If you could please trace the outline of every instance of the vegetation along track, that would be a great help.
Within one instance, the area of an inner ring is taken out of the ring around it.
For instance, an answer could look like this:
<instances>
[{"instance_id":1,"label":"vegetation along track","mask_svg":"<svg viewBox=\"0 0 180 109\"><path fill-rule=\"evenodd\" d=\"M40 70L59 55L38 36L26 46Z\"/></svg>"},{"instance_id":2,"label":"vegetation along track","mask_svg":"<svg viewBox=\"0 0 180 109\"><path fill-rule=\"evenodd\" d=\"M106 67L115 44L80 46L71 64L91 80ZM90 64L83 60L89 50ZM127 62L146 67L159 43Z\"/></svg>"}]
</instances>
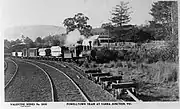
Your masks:
<instances>
[{"instance_id":1,"label":"vegetation along track","mask_svg":"<svg viewBox=\"0 0 180 109\"><path fill-rule=\"evenodd\" d=\"M34 61L32 60L25 60L27 61L35 64L40 67L45 71L47 72L52 81L52 83L54 90L54 101L72 101L83 102L87 102L91 101L88 97L83 91L76 83L72 78L67 75L67 74L53 66L46 63Z\"/></svg>"},{"instance_id":2,"label":"vegetation along track","mask_svg":"<svg viewBox=\"0 0 180 109\"><path fill-rule=\"evenodd\" d=\"M47 77L43 72L42 70L30 64L26 63L22 61L19 61L19 59L13 59L13 61L14 61L18 64L19 68L16 74L16 75L8 86L8 87L5 88L5 101L8 102L48 102L52 101L51 96L51 90L48 78Z\"/></svg>"},{"instance_id":3,"label":"vegetation along track","mask_svg":"<svg viewBox=\"0 0 180 109\"><path fill-rule=\"evenodd\" d=\"M89 80L83 75L82 76L83 72L79 73L79 72L74 70L74 69L68 67L67 68L65 64L60 62L59 64L59 62L49 61L37 60L39 61L50 65L53 66L62 71L67 75L72 78L85 94L90 100L94 102L99 101L117 101L110 93L102 89L100 86Z\"/></svg>"},{"instance_id":4,"label":"vegetation along track","mask_svg":"<svg viewBox=\"0 0 180 109\"><path fill-rule=\"evenodd\" d=\"M8 86L10 83L15 77L18 70L18 65L17 65L15 61L14 63L14 61L10 59L5 59L7 60L5 61L6 65L4 73L5 74L4 78L5 82L5 88L8 87ZM8 62L6 64L6 61Z\"/></svg>"}]
</instances>

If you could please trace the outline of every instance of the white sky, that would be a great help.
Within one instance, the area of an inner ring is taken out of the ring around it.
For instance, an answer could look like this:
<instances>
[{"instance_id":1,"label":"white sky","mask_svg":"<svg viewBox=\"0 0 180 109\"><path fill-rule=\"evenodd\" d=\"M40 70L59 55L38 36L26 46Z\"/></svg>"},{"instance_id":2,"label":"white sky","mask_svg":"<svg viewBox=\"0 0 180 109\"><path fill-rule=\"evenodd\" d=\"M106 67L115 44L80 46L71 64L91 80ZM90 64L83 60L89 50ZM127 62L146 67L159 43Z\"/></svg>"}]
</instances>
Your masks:
<instances>
[{"instance_id":1,"label":"white sky","mask_svg":"<svg viewBox=\"0 0 180 109\"><path fill-rule=\"evenodd\" d=\"M0 12L1 16L1 23L2 29L13 26L28 25L52 25L63 26L62 23L65 18L69 17L73 17L76 13L81 12L83 13L91 19L87 22L94 27L98 27L104 22L109 22L108 20L111 16L110 12L116 4L118 4L120 0L3 0L2 5L2 11ZM132 16L131 14L132 19L130 23L140 25L146 23L144 22L152 19L151 15L149 14L153 1L151 0L125 0L123 1L128 1L130 2L129 6L131 6L133 11Z\"/></svg>"}]
</instances>

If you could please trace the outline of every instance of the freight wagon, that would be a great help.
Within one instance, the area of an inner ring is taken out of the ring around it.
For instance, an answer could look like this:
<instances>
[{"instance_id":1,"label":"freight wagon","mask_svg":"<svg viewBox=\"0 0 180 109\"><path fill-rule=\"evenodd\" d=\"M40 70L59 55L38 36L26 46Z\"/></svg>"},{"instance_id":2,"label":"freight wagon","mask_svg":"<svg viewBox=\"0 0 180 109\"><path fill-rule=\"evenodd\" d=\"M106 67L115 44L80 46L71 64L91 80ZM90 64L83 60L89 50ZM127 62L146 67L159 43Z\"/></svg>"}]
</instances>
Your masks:
<instances>
[{"instance_id":1,"label":"freight wagon","mask_svg":"<svg viewBox=\"0 0 180 109\"><path fill-rule=\"evenodd\" d=\"M39 48L29 48L28 51L28 57L34 57L32 58L37 57L39 56L38 49Z\"/></svg>"},{"instance_id":2,"label":"freight wagon","mask_svg":"<svg viewBox=\"0 0 180 109\"><path fill-rule=\"evenodd\" d=\"M45 53L46 48L41 48L37 51L39 52L39 56L41 57L46 56L46 51Z\"/></svg>"},{"instance_id":3,"label":"freight wagon","mask_svg":"<svg viewBox=\"0 0 180 109\"><path fill-rule=\"evenodd\" d=\"M51 56L56 57L60 57L62 55L61 51L61 47L59 46L53 46L50 48L51 52Z\"/></svg>"},{"instance_id":4,"label":"freight wagon","mask_svg":"<svg viewBox=\"0 0 180 109\"><path fill-rule=\"evenodd\" d=\"M28 52L27 48L24 48L22 51L23 55L23 59L24 58L28 57Z\"/></svg>"},{"instance_id":5,"label":"freight wagon","mask_svg":"<svg viewBox=\"0 0 180 109\"><path fill-rule=\"evenodd\" d=\"M14 57L18 54L16 52L12 52L12 56L14 56Z\"/></svg>"},{"instance_id":6,"label":"freight wagon","mask_svg":"<svg viewBox=\"0 0 180 109\"><path fill-rule=\"evenodd\" d=\"M20 57L24 56L23 55L23 52L17 52L17 56Z\"/></svg>"}]
</instances>

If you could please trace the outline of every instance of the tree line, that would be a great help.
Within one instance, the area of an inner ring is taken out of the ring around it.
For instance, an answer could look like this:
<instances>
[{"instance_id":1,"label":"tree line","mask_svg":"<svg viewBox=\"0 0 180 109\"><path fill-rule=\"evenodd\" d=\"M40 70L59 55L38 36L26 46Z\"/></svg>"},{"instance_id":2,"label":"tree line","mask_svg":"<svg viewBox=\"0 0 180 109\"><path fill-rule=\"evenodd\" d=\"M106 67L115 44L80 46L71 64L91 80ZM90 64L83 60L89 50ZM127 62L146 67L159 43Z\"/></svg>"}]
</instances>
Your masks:
<instances>
[{"instance_id":1,"label":"tree line","mask_svg":"<svg viewBox=\"0 0 180 109\"><path fill-rule=\"evenodd\" d=\"M128 22L129 23L131 19L130 14L133 12L129 10L132 8L128 6L129 2L120 2L120 4L115 7L113 11L112 9L112 17L110 20L110 22L102 24L102 26L100 26L110 32L113 39L117 41L123 40L122 39L123 37L125 42L128 36L131 40L131 41L138 42L142 42L152 40L168 40L176 41L178 37L178 25L177 27L178 21L178 10L177 1L157 1L159 2L155 2L152 4L152 8L149 13L153 17L152 21L149 21L144 25L137 26L135 25L130 29L126 32L124 33L122 32L126 30L125 25L126 27Z\"/></svg>"},{"instance_id":2,"label":"tree line","mask_svg":"<svg viewBox=\"0 0 180 109\"><path fill-rule=\"evenodd\" d=\"M138 26L136 25L127 25L131 20L131 7L129 7L129 2L125 2L121 1L120 4L116 5L112 11L111 13L112 17L110 18L110 22L101 24L101 27L107 30L111 38L116 41L127 41L140 42L144 42L152 40L163 40L178 41L178 10L177 1L159 1L155 2L152 4L152 8L149 13L153 17L152 21L148 21L147 24ZM80 31L81 35L88 37L92 35L92 26L88 24L88 22L89 18L82 13L76 13L74 17L68 18L66 18L63 22L63 24L66 29L66 34L59 35L47 36L43 38L39 37L37 37L35 41L32 41L29 37L25 37L23 36L22 35L23 43L25 43L27 47L45 47L58 45L62 45L64 44L65 36L70 32L76 29ZM5 49L6 48L12 47L14 45L19 45L22 41L22 40L18 39L16 41L12 41L4 40Z\"/></svg>"},{"instance_id":3,"label":"tree line","mask_svg":"<svg viewBox=\"0 0 180 109\"><path fill-rule=\"evenodd\" d=\"M4 41L4 51L7 52L11 52L17 50L17 51L22 49L23 48L33 48L37 47L40 48L54 46L60 46L64 45L65 41L65 35L67 34L62 34L58 35L50 35L43 38L39 37L36 38L35 41L34 41L28 37L26 37L23 35L22 34L21 39L18 39L14 41L13 40L9 41L6 38Z\"/></svg>"},{"instance_id":4,"label":"tree line","mask_svg":"<svg viewBox=\"0 0 180 109\"><path fill-rule=\"evenodd\" d=\"M133 27L127 30L126 26L131 20L131 13L133 13L133 11L131 11L131 7L129 6L129 2L125 2L121 1L119 4L114 7L111 13L112 17L110 18L108 23L103 23L101 27L107 30L111 38L116 41L127 41L127 39L130 41L139 42L143 42L151 40L177 40L177 30L178 32L177 26L178 16L177 12L178 8L177 5L177 1L159 1L155 2L152 4L152 8L149 13L153 17L152 21L148 21L147 24L138 26L137 25L131 26ZM88 25L87 21L90 19L82 13L77 13L74 17L70 18L66 18L63 23L66 28L67 32L67 33L74 30L74 29L78 29L80 31L81 35L88 37L92 35L91 31L92 27L93 26Z\"/></svg>"}]
</instances>

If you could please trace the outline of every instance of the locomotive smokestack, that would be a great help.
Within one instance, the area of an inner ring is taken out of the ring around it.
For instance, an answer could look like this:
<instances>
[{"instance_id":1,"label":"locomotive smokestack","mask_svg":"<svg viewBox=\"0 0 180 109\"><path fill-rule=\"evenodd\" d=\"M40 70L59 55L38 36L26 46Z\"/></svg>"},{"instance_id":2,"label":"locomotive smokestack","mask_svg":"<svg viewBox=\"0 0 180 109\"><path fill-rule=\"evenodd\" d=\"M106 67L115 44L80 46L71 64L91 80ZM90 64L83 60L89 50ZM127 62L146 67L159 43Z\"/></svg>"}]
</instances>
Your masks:
<instances>
[{"instance_id":1,"label":"locomotive smokestack","mask_svg":"<svg viewBox=\"0 0 180 109\"><path fill-rule=\"evenodd\" d=\"M92 41L89 41L90 51L92 47L91 43L92 45Z\"/></svg>"}]
</instances>

